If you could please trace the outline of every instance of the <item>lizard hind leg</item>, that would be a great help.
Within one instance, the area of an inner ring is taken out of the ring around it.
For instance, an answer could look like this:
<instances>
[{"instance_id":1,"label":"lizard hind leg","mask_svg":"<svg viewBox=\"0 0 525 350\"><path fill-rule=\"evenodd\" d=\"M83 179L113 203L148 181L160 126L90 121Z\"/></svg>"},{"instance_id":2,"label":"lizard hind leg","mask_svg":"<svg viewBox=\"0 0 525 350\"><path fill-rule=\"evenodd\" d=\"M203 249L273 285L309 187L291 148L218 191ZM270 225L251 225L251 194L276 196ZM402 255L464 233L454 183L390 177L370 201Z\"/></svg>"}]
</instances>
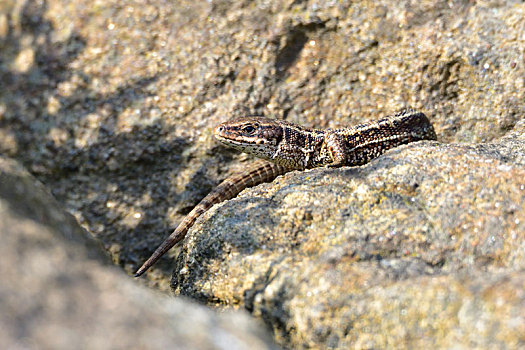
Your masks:
<instances>
[{"instance_id":1,"label":"lizard hind leg","mask_svg":"<svg viewBox=\"0 0 525 350\"><path fill-rule=\"evenodd\" d=\"M346 161L347 159L345 151L345 144L343 139L340 135L334 134L328 134L325 139L323 147L328 152L329 162L325 165L328 167L340 167L346 165Z\"/></svg>"}]
</instances>

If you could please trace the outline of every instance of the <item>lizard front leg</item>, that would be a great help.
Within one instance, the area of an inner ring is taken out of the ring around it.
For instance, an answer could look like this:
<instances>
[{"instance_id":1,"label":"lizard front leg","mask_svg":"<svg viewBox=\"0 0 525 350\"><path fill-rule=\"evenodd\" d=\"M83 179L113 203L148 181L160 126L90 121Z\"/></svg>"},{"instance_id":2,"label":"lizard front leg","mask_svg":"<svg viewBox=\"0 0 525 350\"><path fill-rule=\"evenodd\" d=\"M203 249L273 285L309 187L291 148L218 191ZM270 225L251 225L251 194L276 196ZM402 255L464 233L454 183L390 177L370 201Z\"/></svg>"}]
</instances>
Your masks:
<instances>
[{"instance_id":1,"label":"lizard front leg","mask_svg":"<svg viewBox=\"0 0 525 350\"><path fill-rule=\"evenodd\" d=\"M340 167L346 165L347 156L345 150L345 145L343 137L334 133L327 133L324 141L322 147L328 155L329 161L325 166L330 167Z\"/></svg>"}]
</instances>

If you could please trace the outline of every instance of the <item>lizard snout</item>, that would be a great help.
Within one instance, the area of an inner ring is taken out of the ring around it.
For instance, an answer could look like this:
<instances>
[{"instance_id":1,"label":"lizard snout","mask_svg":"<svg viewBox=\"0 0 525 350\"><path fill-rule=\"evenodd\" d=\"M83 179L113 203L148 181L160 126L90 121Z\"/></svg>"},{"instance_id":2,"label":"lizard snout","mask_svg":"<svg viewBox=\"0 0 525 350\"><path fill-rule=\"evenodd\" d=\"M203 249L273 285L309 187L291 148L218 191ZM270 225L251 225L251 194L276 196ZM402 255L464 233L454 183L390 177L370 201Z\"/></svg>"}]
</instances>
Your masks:
<instances>
[{"instance_id":1,"label":"lizard snout","mask_svg":"<svg viewBox=\"0 0 525 350\"><path fill-rule=\"evenodd\" d=\"M225 129L224 125L220 124L214 128L213 133L216 136L222 136L224 134L225 130Z\"/></svg>"}]
</instances>

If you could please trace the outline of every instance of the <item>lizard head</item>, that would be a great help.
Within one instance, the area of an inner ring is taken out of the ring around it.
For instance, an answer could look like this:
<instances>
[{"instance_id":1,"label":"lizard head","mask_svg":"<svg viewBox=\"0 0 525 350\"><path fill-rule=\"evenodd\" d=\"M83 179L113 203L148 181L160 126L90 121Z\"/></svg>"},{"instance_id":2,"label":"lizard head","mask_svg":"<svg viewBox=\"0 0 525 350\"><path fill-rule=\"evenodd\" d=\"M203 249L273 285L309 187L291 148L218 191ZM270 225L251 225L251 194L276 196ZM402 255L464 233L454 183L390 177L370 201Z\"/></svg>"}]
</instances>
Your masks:
<instances>
[{"instance_id":1,"label":"lizard head","mask_svg":"<svg viewBox=\"0 0 525 350\"><path fill-rule=\"evenodd\" d=\"M281 125L275 120L263 117L241 117L220 124L214 129L213 134L218 141L228 146L264 159L271 159L276 152L279 144L283 136L283 131Z\"/></svg>"}]
</instances>

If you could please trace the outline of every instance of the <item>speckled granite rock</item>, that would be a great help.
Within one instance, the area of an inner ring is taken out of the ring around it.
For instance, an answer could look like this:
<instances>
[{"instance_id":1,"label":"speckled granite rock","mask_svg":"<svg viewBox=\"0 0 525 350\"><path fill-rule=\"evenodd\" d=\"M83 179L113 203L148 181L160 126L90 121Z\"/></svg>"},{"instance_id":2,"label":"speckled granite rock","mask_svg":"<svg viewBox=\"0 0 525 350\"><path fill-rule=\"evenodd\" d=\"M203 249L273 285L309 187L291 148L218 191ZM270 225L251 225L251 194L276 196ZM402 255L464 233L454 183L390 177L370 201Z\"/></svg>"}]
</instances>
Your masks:
<instances>
[{"instance_id":1,"label":"speckled granite rock","mask_svg":"<svg viewBox=\"0 0 525 350\"><path fill-rule=\"evenodd\" d=\"M517 154L508 154L505 147L497 144L477 145L440 144L435 142L423 142L401 147L363 167L340 169L319 169L288 174L274 182L244 192L237 198L216 207L192 231L177 262L172 285L178 292L212 302L242 305L272 326L279 341L293 348L304 346L349 348L451 348L517 348L525 346L525 161L525 138L521 137Z\"/></svg>"},{"instance_id":2,"label":"speckled granite rock","mask_svg":"<svg viewBox=\"0 0 525 350\"><path fill-rule=\"evenodd\" d=\"M238 348L243 349L276 349L260 327L243 314L237 313L219 315L212 311L183 299L175 300L155 294L137 285L116 269L101 265L100 260L110 262L96 243L76 223L70 214L65 213L35 179L14 162L0 156L0 230L2 243L0 247L1 262L0 269L0 348L7 349L224 349Z\"/></svg>"},{"instance_id":3,"label":"speckled granite rock","mask_svg":"<svg viewBox=\"0 0 525 350\"><path fill-rule=\"evenodd\" d=\"M451 153L467 159L471 153L518 167L524 163L520 139L525 131L525 62L524 58L525 4L519 1L303 1L236 1L78 0L7 0L0 3L0 151L17 159L50 188L56 198L110 251L113 261L131 274L163 238L210 189L232 171L242 168L245 158L216 145L211 138L210 128L224 119L245 114L262 113L317 127L333 127L354 124L388 114L408 105L423 110L433 121L442 147L451 147ZM168 290L173 261L180 251L175 249L142 279L160 290ZM399 200L418 189L397 189L392 183L386 198L396 204L388 212L376 213L386 229L397 227ZM456 187L451 182L445 208L453 214L441 234L453 236L457 229L452 218L470 219L470 206L457 207ZM489 215L464 232L484 231L506 220L507 214L499 220ZM485 164L475 178L491 179L502 172L497 161ZM275 207L279 215L307 226L314 218ZM228 303L229 290L212 297L207 287L193 296ZM369 218L371 208L352 207L347 213L357 221ZM297 345L307 336L296 330L292 344L287 332L276 331L283 343ZM460 174L453 163L440 162L431 163L445 174ZM485 257L472 262L473 270L498 262ZM404 215L415 220L428 214L406 207ZM496 214L502 204L493 199L486 212ZM416 245L418 253L426 249L425 260L441 253ZM298 176L295 187L318 190L313 182L307 187ZM364 187L347 195L375 196ZM447 264L464 257L452 249ZM336 234L324 225L326 237L337 243ZM239 290L234 302L242 306L246 298ZM402 254L397 244L384 254ZM283 306L277 303L271 313L278 316ZM403 172L397 157L390 165ZM502 193L488 187L480 194ZM245 234L249 239L252 225L247 225ZM397 228L388 239L396 242ZM426 169L418 169L417 175L423 178ZM470 196L475 209L478 197ZM344 176L336 171L325 176ZM464 187L473 186L466 177Z\"/></svg>"},{"instance_id":4,"label":"speckled granite rock","mask_svg":"<svg viewBox=\"0 0 525 350\"><path fill-rule=\"evenodd\" d=\"M524 114L524 61L523 42L525 6L520 1L452 2L328 1L178 1L174 4L160 1L19 1L9 0L2 3L0 26L0 78L3 83L0 92L0 151L21 160L105 246L117 263L131 273L162 239L209 190L229 173L233 153L224 151L211 140L210 128L224 119L248 113L263 113L312 126L331 127L353 124L394 112L407 104L423 110L431 117L442 142L475 142L496 140L514 129ZM173 259L166 258L148 276L153 284L166 289Z\"/></svg>"}]
</instances>

